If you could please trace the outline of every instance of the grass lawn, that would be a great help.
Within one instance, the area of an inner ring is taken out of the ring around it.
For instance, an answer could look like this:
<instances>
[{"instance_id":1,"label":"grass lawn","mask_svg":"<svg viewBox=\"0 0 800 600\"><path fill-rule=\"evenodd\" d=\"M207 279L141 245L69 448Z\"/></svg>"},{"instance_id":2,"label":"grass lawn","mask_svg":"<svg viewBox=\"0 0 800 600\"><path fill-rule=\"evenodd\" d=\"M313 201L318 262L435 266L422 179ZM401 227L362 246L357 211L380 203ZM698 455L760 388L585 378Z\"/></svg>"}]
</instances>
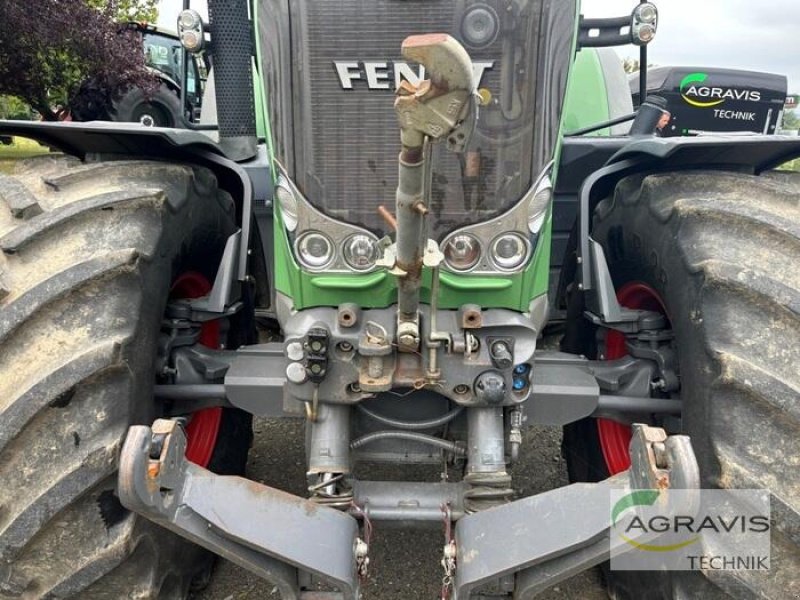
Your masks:
<instances>
[{"instance_id":1,"label":"grass lawn","mask_svg":"<svg viewBox=\"0 0 800 600\"><path fill-rule=\"evenodd\" d=\"M0 173L8 174L13 172L14 165L17 160L26 158L42 154L49 152L48 148L39 144L32 140L26 138L14 137L11 145L0 144Z\"/></svg>"}]
</instances>

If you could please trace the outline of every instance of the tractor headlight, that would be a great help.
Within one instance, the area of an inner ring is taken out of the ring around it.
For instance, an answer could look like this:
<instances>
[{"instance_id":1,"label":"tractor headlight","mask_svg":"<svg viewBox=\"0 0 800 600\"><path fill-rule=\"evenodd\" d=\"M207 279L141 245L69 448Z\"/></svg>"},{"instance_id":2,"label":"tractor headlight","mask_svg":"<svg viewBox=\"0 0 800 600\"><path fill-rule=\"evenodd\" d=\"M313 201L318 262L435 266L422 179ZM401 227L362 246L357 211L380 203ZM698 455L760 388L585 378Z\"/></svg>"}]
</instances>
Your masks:
<instances>
[{"instance_id":1,"label":"tractor headlight","mask_svg":"<svg viewBox=\"0 0 800 600\"><path fill-rule=\"evenodd\" d=\"M500 234L491 242L489 254L490 258L498 270L507 271L513 271L522 265L528 257L529 248L529 244L523 236L517 233L512 232Z\"/></svg>"},{"instance_id":2,"label":"tractor headlight","mask_svg":"<svg viewBox=\"0 0 800 600\"><path fill-rule=\"evenodd\" d=\"M203 22L199 12L190 8L179 13L177 22L180 41L183 47L190 52L199 52L203 48L205 39Z\"/></svg>"},{"instance_id":3,"label":"tractor headlight","mask_svg":"<svg viewBox=\"0 0 800 600\"><path fill-rule=\"evenodd\" d=\"M377 258L377 248L374 240L366 234L353 234L343 242L343 255L346 262L353 269L359 271L363 271L371 269L374 265Z\"/></svg>"},{"instance_id":4,"label":"tractor headlight","mask_svg":"<svg viewBox=\"0 0 800 600\"><path fill-rule=\"evenodd\" d=\"M645 45L654 39L657 30L658 14L657 7L653 4L648 2L636 6L633 11L632 15L631 30L632 40L635 45Z\"/></svg>"},{"instance_id":5,"label":"tractor headlight","mask_svg":"<svg viewBox=\"0 0 800 600\"><path fill-rule=\"evenodd\" d=\"M636 18L643 23L651 24L655 23L658 15L657 8L652 3L645 3L637 6L634 10L635 19Z\"/></svg>"},{"instance_id":6,"label":"tractor headlight","mask_svg":"<svg viewBox=\"0 0 800 600\"><path fill-rule=\"evenodd\" d=\"M288 187L279 181L275 189L275 193L279 206L284 225L289 232L294 232L297 227L298 221L298 205L296 197Z\"/></svg>"},{"instance_id":7,"label":"tractor headlight","mask_svg":"<svg viewBox=\"0 0 800 600\"><path fill-rule=\"evenodd\" d=\"M481 247L480 243L476 237L468 232L454 235L447 240L444 245L444 252L445 260L449 268L455 271L467 271L473 268L479 261L481 254Z\"/></svg>"},{"instance_id":8,"label":"tractor headlight","mask_svg":"<svg viewBox=\"0 0 800 600\"><path fill-rule=\"evenodd\" d=\"M321 270L331 263L334 257L334 246L331 240L324 234L318 231L306 231L295 241L295 253L302 265L311 270Z\"/></svg>"}]
</instances>

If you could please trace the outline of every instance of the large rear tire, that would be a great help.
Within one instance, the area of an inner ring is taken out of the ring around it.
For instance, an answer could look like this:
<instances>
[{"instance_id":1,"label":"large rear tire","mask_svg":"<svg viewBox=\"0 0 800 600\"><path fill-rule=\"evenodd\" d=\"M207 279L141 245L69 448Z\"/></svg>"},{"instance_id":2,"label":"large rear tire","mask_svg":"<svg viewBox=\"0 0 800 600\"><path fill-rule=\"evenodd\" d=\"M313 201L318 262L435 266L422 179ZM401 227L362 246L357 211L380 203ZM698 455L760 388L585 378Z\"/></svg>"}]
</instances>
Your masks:
<instances>
[{"instance_id":1,"label":"large rear tire","mask_svg":"<svg viewBox=\"0 0 800 600\"><path fill-rule=\"evenodd\" d=\"M185 598L192 583L207 576L212 555L122 508L115 492L118 454L129 424L150 424L161 412L152 395L157 339L172 281L187 268L213 268L235 220L232 198L217 188L213 173L187 165L126 161L85 164L68 158L42 157L20 165L15 177L0 177L0 467L0 598ZM224 455L212 459L229 471L243 470L250 438L249 420L233 414L223 421Z\"/></svg>"},{"instance_id":2,"label":"large rear tire","mask_svg":"<svg viewBox=\"0 0 800 600\"><path fill-rule=\"evenodd\" d=\"M619 183L613 197L602 201L595 212L593 237L603 245L617 290L634 282L644 283L662 298L675 335L683 402L682 429L691 436L705 488L768 488L772 494L773 526L771 572L723 571L644 574L606 571L611 596L619 599L735 596L783 599L800 596L800 369L800 204L800 177L783 173L759 177L719 172L687 172L630 177ZM565 428L564 449L573 480L598 480L608 475L596 421L588 419ZM594 335L573 331L569 338L590 346ZM568 349L593 354L593 347Z\"/></svg>"}]
</instances>

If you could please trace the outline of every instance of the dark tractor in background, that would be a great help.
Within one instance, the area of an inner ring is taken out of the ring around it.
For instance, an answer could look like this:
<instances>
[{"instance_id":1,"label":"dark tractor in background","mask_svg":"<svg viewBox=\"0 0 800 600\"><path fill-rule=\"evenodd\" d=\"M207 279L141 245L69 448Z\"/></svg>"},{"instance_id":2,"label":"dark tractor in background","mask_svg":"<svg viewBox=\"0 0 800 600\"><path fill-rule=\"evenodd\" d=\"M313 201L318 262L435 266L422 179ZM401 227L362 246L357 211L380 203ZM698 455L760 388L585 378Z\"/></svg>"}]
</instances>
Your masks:
<instances>
[{"instance_id":1,"label":"dark tractor in background","mask_svg":"<svg viewBox=\"0 0 800 600\"><path fill-rule=\"evenodd\" d=\"M461 600L526 599L581 571L602 564L614 599L789 598L800 596L800 319L800 178L773 169L800 155L800 140L781 136L657 137L664 109L647 98L634 114L618 114L631 95L603 46L637 43L642 65L659 20L655 5L641 2L624 18L586 19L574 0L209 0L209 23L187 4L177 20L183 48L214 53L200 123L180 129L121 123L0 123L0 135L29 136L65 152L22 163L0 185L0 596L14 598L183 598L207 581L215 553L255 573L290 600L356 600L368 571L372 530L389 526L441 528L442 596ZM612 533L611 491L645 491L654 503L684 490L693 508L701 488L768 488L772 498L771 570L625 572L608 568L611 549L632 549ZM275 469L301 471L308 486L303 498L244 477L254 416L303 421L306 465L286 464L279 449L270 459ZM531 423L563 427L563 449L573 484L520 498L510 468L526 450L522 430ZM399 464L421 468L410 481L379 480ZM560 351L542 346L543 331L561 327ZM609 135L629 121L629 136Z\"/></svg>"},{"instance_id":2,"label":"dark tractor in background","mask_svg":"<svg viewBox=\"0 0 800 600\"><path fill-rule=\"evenodd\" d=\"M102 120L139 123L151 127L184 127L199 120L204 84L209 66L205 54L188 54L186 76L184 81L182 63L185 54L177 33L147 24L125 23L124 30L134 30L140 35L147 69L156 77L155 89L144 89L132 85L114 93L110 106L84 108L81 112L73 112L72 119L78 121ZM91 87L91 82L86 82L85 86Z\"/></svg>"}]
</instances>

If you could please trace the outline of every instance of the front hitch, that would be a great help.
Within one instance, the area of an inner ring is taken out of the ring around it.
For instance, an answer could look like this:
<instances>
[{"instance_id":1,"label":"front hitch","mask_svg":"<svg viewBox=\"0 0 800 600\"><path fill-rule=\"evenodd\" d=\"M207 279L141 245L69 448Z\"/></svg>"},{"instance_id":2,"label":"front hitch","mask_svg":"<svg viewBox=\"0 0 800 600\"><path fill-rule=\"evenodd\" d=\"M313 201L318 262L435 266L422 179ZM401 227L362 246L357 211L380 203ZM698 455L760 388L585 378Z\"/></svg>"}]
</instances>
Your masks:
<instances>
[{"instance_id":1,"label":"front hitch","mask_svg":"<svg viewBox=\"0 0 800 600\"><path fill-rule=\"evenodd\" d=\"M420 342L418 310L422 268L426 244L424 232L424 218L428 211L425 201L425 175L430 159L425 149L428 143L446 139L452 150L463 149L468 135L456 131L466 121L475 117L475 99L472 63L467 51L453 38L446 34L413 35L405 39L401 49L403 57L423 65L430 77L416 85L404 80L398 87L395 108L400 127L402 149L399 159L399 178L396 196L396 248L393 259L393 273L398 276L398 321L397 340L401 351L417 351Z\"/></svg>"},{"instance_id":2,"label":"front hitch","mask_svg":"<svg viewBox=\"0 0 800 600\"><path fill-rule=\"evenodd\" d=\"M284 600L319 598L320 591L305 592L315 579L339 590L323 596L332 600L356 600L368 559L368 545L359 538L359 518L365 519L365 532L376 523L401 517L407 522L419 511L408 511L404 494L431 498L431 514L438 512L433 499L440 495L439 505L456 506L464 501L451 495L465 492L456 483L444 489L441 484L410 484L402 482L356 482L350 514L238 477L216 475L185 460L186 437L178 421L158 420L151 426L131 426L122 450L119 473L119 497L124 506L274 583ZM608 559L614 542L610 538L611 516L605 502L613 490L653 489L664 499L672 489L699 491L698 465L687 436L667 436L662 429L634 424L630 469L599 483L574 484L471 514L460 511L449 514L456 522L454 542L448 545L453 599L464 600L480 597L478 589L499 580L513 583L514 598L528 598L570 576Z\"/></svg>"}]
</instances>

